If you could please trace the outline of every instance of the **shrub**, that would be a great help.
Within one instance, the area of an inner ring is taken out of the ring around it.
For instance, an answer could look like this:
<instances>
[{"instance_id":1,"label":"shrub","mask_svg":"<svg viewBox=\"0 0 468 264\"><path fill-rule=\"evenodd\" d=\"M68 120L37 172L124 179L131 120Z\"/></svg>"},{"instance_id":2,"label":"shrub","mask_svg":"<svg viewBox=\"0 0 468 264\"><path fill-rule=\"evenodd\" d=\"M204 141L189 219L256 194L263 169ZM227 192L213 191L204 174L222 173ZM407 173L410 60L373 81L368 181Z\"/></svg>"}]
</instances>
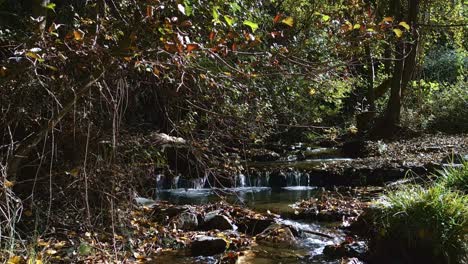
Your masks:
<instances>
[{"instance_id":1,"label":"shrub","mask_svg":"<svg viewBox=\"0 0 468 264\"><path fill-rule=\"evenodd\" d=\"M371 242L372 252L379 256L397 256L403 263L463 263L467 253L468 207L468 197L459 192L454 192L441 185L437 185L426 189L420 186L407 186L386 195L381 202L382 208L375 219L377 233L375 238Z\"/></svg>"}]
</instances>

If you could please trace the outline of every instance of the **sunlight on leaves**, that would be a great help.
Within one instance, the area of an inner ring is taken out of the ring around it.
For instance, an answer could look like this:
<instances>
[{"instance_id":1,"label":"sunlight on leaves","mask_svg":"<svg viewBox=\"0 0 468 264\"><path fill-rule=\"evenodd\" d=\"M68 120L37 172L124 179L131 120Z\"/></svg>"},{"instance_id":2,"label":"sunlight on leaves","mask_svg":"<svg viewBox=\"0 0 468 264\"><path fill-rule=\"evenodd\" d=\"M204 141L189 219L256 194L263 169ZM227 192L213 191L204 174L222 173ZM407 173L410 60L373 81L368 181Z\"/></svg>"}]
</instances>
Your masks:
<instances>
[{"instance_id":1,"label":"sunlight on leaves","mask_svg":"<svg viewBox=\"0 0 468 264\"><path fill-rule=\"evenodd\" d=\"M293 27L294 23L294 19L292 17L288 17L286 18L281 21L282 23L287 25L291 27Z\"/></svg>"},{"instance_id":2,"label":"sunlight on leaves","mask_svg":"<svg viewBox=\"0 0 468 264\"><path fill-rule=\"evenodd\" d=\"M403 27L407 30L410 30L410 26L404 21L400 22L399 25Z\"/></svg>"},{"instance_id":3,"label":"sunlight on leaves","mask_svg":"<svg viewBox=\"0 0 468 264\"><path fill-rule=\"evenodd\" d=\"M253 33L254 32L259 28L259 25L256 23L248 20L246 20L242 23L245 25L250 27Z\"/></svg>"},{"instance_id":4,"label":"sunlight on leaves","mask_svg":"<svg viewBox=\"0 0 468 264\"><path fill-rule=\"evenodd\" d=\"M403 34L403 31L399 29L395 28L394 30L393 28L393 31L397 37L397 38L401 38Z\"/></svg>"}]
</instances>

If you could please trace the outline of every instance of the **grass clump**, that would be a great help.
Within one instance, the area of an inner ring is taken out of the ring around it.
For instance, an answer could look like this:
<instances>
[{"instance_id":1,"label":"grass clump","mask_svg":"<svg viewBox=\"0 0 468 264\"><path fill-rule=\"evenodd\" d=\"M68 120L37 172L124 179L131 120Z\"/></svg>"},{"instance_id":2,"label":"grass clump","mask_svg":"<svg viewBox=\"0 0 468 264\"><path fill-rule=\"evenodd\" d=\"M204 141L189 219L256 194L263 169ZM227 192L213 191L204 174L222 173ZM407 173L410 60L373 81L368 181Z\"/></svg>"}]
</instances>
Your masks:
<instances>
[{"instance_id":1,"label":"grass clump","mask_svg":"<svg viewBox=\"0 0 468 264\"><path fill-rule=\"evenodd\" d=\"M464 165L460 168L450 167L441 172L441 176L438 178L438 182L440 185L452 190L456 190L468 195L468 163L464 163Z\"/></svg>"},{"instance_id":2,"label":"grass clump","mask_svg":"<svg viewBox=\"0 0 468 264\"><path fill-rule=\"evenodd\" d=\"M375 238L371 242L371 247L376 255L396 257L403 263L465 263L468 250L467 240L468 224L468 196L456 191L451 190L441 184L437 184L426 188L419 186L407 186L386 195L382 201L382 208L375 219L377 230Z\"/></svg>"}]
</instances>

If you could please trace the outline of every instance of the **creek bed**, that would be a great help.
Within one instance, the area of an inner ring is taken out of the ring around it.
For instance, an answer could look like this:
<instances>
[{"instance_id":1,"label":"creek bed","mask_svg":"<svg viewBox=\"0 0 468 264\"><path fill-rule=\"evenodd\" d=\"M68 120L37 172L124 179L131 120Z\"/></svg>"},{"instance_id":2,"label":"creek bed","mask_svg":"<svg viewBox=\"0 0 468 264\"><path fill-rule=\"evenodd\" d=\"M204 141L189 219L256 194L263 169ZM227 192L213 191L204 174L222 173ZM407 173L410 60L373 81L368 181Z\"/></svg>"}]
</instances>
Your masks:
<instances>
[{"instance_id":1,"label":"creek bed","mask_svg":"<svg viewBox=\"0 0 468 264\"><path fill-rule=\"evenodd\" d=\"M289 226L299 231L302 235L297 238L297 243L293 246L285 246L280 243L255 243L247 250L242 252L237 263L340 263L341 260L328 260L323 254L324 246L342 243L345 238L344 232L338 228L340 223L334 222L324 222L301 220L294 220L281 217L285 215L290 215L295 212L291 205L299 201L306 200L317 196L321 193L321 189L308 186L293 186L275 190L265 187L247 187L224 189L187 189L159 190L157 199L169 201L174 204L185 205L189 204L194 205L213 203L223 200L233 204L242 205L260 213L277 214L276 222ZM218 257L190 257L185 250L163 254L155 260L161 263L218 263ZM327 234L329 237L321 236L313 233Z\"/></svg>"}]
</instances>

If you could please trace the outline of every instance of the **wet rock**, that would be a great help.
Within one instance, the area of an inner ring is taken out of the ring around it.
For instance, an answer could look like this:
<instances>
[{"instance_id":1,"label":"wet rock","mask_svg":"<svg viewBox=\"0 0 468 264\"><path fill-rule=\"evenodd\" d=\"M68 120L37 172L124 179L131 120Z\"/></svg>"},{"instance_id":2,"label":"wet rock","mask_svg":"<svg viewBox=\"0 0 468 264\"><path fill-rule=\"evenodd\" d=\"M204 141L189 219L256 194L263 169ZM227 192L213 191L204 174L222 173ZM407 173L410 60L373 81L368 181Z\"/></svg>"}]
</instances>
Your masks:
<instances>
[{"instance_id":1,"label":"wet rock","mask_svg":"<svg viewBox=\"0 0 468 264\"><path fill-rule=\"evenodd\" d=\"M239 225L239 231L244 233L250 235L254 236L262 232L266 229L272 224L274 223L274 219L253 219L249 218L242 221Z\"/></svg>"},{"instance_id":2,"label":"wet rock","mask_svg":"<svg viewBox=\"0 0 468 264\"><path fill-rule=\"evenodd\" d=\"M189 231L197 230L199 223L198 224L198 219L196 214L191 212L184 212L175 217L173 221L173 223L177 229L179 229Z\"/></svg>"},{"instance_id":3,"label":"wet rock","mask_svg":"<svg viewBox=\"0 0 468 264\"><path fill-rule=\"evenodd\" d=\"M231 220L227 217L218 213L221 213L218 211L214 211L209 213L204 217L204 222L203 226L205 230L211 230L215 229L222 230L233 230L234 226Z\"/></svg>"},{"instance_id":4,"label":"wet rock","mask_svg":"<svg viewBox=\"0 0 468 264\"><path fill-rule=\"evenodd\" d=\"M191 248L191 254L194 256L210 256L222 253L226 250L227 246L227 242L224 239L215 237L205 236L198 236L192 241Z\"/></svg>"},{"instance_id":5,"label":"wet rock","mask_svg":"<svg viewBox=\"0 0 468 264\"><path fill-rule=\"evenodd\" d=\"M266 243L279 246L290 245L288 246L296 245L297 241L293 233L289 227L281 225L282 224L274 224L272 225L271 225L261 233L257 235L256 239L259 243L260 242Z\"/></svg>"},{"instance_id":6,"label":"wet rock","mask_svg":"<svg viewBox=\"0 0 468 264\"><path fill-rule=\"evenodd\" d=\"M323 254L330 258L336 259L337 258L349 257L354 258L363 258L367 252L368 248L365 242L361 241L357 241L359 242L351 242L353 243L344 242L338 245L327 245L324 249Z\"/></svg>"}]
</instances>

